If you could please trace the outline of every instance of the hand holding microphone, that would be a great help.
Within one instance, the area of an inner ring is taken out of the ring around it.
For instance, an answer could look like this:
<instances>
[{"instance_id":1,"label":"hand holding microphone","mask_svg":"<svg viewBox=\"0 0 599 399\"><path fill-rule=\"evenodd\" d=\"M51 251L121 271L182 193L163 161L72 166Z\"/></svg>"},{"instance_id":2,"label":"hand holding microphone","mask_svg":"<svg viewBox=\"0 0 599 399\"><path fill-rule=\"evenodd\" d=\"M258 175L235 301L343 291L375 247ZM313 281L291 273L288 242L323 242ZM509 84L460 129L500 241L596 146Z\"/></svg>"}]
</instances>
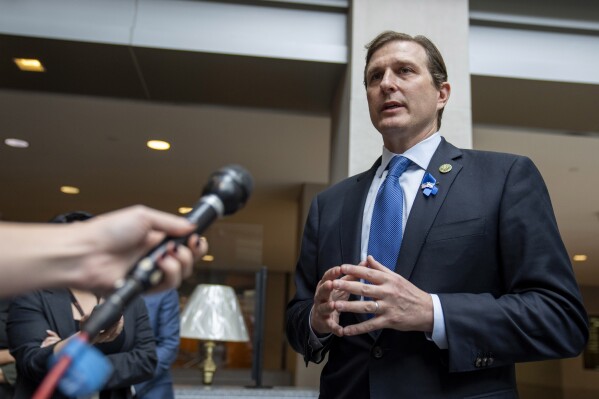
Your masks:
<instances>
[{"instance_id":1,"label":"hand holding microphone","mask_svg":"<svg viewBox=\"0 0 599 399\"><path fill-rule=\"evenodd\" d=\"M92 338L101 330L115 323L127 303L138 294L158 285L163 281L164 273L159 264L162 260L162 266L167 267L165 256L175 245L185 244L193 233L201 233L220 216L232 214L244 206L252 192L253 184L250 174L242 167L235 165L229 165L212 174L202 193L201 197L192 210L186 217L191 222L196 225L196 229L180 237L166 237L137 262L125 279L117 282L116 289L98 308L90 318L82 330Z\"/></svg>"},{"instance_id":2,"label":"hand holding microphone","mask_svg":"<svg viewBox=\"0 0 599 399\"><path fill-rule=\"evenodd\" d=\"M141 256L158 243L166 235L179 236L192 233L196 226L184 218L143 206L137 205L101 215L84 222L70 224L63 227L68 234L73 236L70 247L80 249L81 255L71 260L78 273L72 273L66 285L89 291L105 291L114 289L114 283L124 277L127 271ZM182 278L191 275L193 261L207 251L206 241L200 241L198 236L192 234L187 244L189 248L183 248L175 253L171 250L159 263L165 270L165 279L159 286L164 289L178 286Z\"/></svg>"}]
</instances>

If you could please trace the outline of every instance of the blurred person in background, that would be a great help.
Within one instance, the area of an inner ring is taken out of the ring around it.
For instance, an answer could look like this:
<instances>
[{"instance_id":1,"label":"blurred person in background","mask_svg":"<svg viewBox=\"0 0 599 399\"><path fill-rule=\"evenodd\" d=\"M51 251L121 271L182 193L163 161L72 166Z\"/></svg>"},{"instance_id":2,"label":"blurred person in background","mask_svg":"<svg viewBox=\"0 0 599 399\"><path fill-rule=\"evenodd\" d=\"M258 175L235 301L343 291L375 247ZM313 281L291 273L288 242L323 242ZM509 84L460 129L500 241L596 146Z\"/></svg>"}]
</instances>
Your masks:
<instances>
[{"instance_id":1,"label":"blurred person in background","mask_svg":"<svg viewBox=\"0 0 599 399\"><path fill-rule=\"evenodd\" d=\"M59 352L72 337L76 336L94 308L103 300L103 291L92 291L73 288L58 288L41 290L13 298L10 308L7 331L10 351L15 358L18 372L15 390L15 398L20 399L30 398L49 371L49 360L52 355ZM157 361L154 339L144 301L139 295L127 305L119 321L99 334L91 343L106 356L114 369L103 390L99 394L99 399L125 399L133 397L132 385L152 378ZM85 212L72 212L54 217L53 223L82 223L93 216ZM66 397L56 390L52 398L61 399Z\"/></svg>"},{"instance_id":2,"label":"blurred person in background","mask_svg":"<svg viewBox=\"0 0 599 399\"><path fill-rule=\"evenodd\" d=\"M139 384L135 385L135 391L138 398L145 399L174 399L173 383L171 373L171 367L177 356L178 352L180 339L179 334L180 325L179 308L179 297L176 289L143 296L148 312L150 318L150 322L155 338L157 356L158 362L152 379Z\"/></svg>"},{"instance_id":3,"label":"blurred person in background","mask_svg":"<svg viewBox=\"0 0 599 399\"><path fill-rule=\"evenodd\" d=\"M10 300L5 298L0 298L0 399L11 399L14 394L14 385L16 381L16 372L15 361L8 349L8 342L6 332L6 324L10 302Z\"/></svg>"}]
</instances>

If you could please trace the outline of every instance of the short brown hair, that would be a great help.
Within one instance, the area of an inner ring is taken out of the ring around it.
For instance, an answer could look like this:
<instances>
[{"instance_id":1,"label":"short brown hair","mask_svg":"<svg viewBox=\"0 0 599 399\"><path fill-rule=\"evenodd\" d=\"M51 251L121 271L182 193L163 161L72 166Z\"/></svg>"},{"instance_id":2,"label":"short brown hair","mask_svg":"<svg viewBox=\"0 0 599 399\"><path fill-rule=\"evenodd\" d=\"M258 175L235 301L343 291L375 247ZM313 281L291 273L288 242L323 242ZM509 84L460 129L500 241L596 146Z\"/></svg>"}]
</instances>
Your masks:
<instances>
[{"instance_id":1,"label":"short brown hair","mask_svg":"<svg viewBox=\"0 0 599 399\"><path fill-rule=\"evenodd\" d=\"M385 31L381 33L365 46L367 50L365 67L364 68L364 84L367 88L366 74L369 62L373 54L379 49L390 42L397 41L405 41L414 42L420 45L425 51L427 56L428 62L427 66L432 78L434 84L437 89L441 88L442 83L447 82L448 78L447 70L442 55L438 49L427 37L420 35L414 37L408 34L391 31ZM438 110L437 119L437 129L440 129L442 116L444 108Z\"/></svg>"}]
</instances>

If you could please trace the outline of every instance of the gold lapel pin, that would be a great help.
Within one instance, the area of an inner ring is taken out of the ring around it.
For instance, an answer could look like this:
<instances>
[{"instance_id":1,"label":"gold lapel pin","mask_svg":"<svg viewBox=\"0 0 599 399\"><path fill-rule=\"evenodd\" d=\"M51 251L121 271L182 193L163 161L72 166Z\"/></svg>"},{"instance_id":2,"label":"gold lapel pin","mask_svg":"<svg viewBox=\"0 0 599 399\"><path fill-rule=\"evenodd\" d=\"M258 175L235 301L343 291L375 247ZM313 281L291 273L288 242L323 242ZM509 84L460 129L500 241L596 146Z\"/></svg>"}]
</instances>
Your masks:
<instances>
[{"instance_id":1,"label":"gold lapel pin","mask_svg":"<svg viewBox=\"0 0 599 399\"><path fill-rule=\"evenodd\" d=\"M452 165L450 164L444 164L439 167L439 171L444 174L450 172L452 169Z\"/></svg>"}]
</instances>

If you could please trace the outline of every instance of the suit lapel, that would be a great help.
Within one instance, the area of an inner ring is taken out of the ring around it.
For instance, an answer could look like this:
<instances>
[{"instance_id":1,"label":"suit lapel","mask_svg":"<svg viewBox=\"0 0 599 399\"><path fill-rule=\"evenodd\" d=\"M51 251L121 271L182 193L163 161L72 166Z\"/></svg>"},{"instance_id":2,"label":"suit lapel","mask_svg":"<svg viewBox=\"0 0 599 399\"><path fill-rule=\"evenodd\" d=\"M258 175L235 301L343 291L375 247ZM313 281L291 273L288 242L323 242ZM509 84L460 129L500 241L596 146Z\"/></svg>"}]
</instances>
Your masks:
<instances>
[{"instance_id":1,"label":"suit lapel","mask_svg":"<svg viewBox=\"0 0 599 399\"><path fill-rule=\"evenodd\" d=\"M459 149L442 139L429 164L427 171L433 175L437 180L438 184L438 191L436 195L431 195L427 198L419 189L413 204L407 223L397 264L396 271L405 278L409 280L416 264L426 238L439 210L441 207L447 195L454 180L462 168L462 166L454 160L462 156ZM449 164L453 167L449 173L439 173L438 167L444 164Z\"/></svg>"},{"instance_id":2,"label":"suit lapel","mask_svg":"<svg viewBox=\"0 0 599 399\"><path fill-rule=\"evenodd\" d=\"M371 168L371 169L357 176L353 187L348 189L343 201L342 215L340 224L341 252L343 263L357 264L360 259L361 238L363 213L364 208L369 189L377 169L380 165L381 159L380 157ZM366 320L366 315L357 313L352 313L358 323ZM349 300L359 300L358 296L351 294ZM375 339L371 332L373 339Z\"/></svg>"}]
</instances>

